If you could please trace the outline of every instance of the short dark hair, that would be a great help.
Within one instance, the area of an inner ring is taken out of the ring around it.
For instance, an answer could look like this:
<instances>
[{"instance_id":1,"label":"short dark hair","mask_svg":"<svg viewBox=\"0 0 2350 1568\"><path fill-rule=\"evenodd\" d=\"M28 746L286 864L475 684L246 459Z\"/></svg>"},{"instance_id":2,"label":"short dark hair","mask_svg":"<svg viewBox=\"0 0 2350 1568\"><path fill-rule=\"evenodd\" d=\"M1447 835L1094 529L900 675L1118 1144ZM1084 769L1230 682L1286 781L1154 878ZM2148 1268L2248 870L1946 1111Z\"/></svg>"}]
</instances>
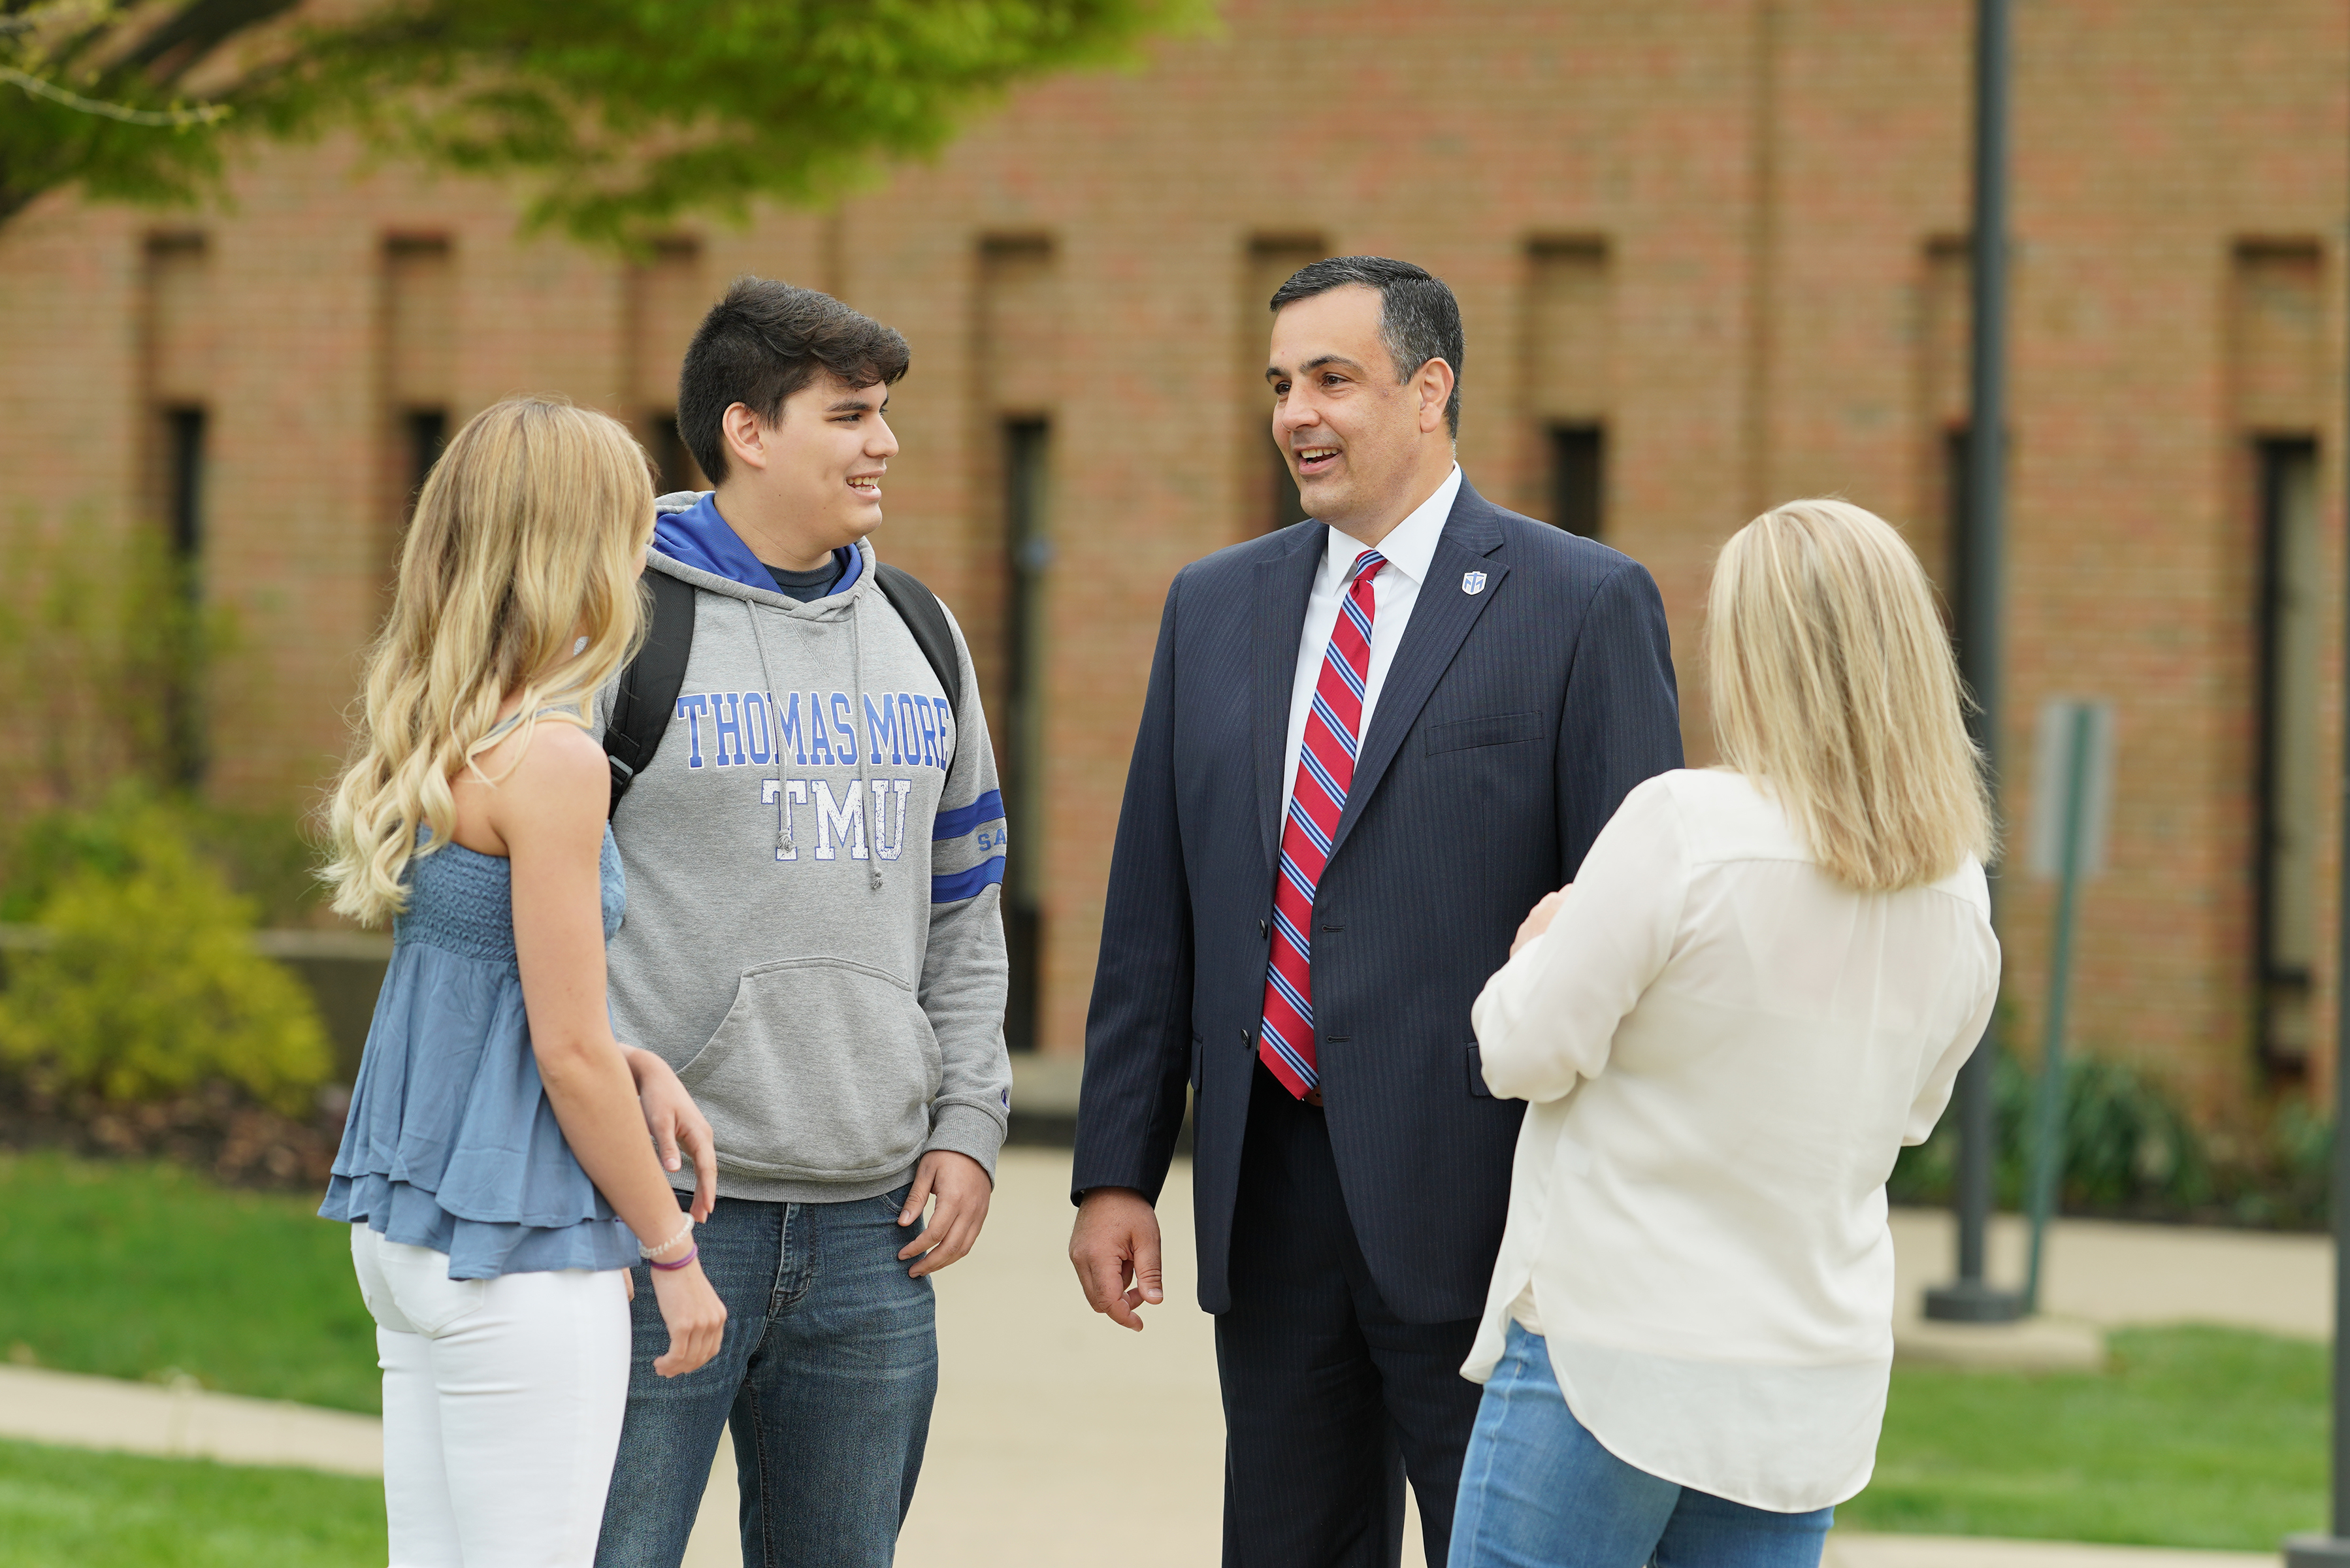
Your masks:
<instances>
[{"instance_id":1,"label":"short dark hair","mask_svg":"<svg viewBox=\"0 0 2350 1568\"><path fill-rule=\"evenodd\" d=\"M722 421L728 407L742 402L768 426L781 421L784 402L825 370L854 389L896 383L909 369L910 349L900 334L822 293L774 280L745 276L737 279L705 316L686 351L680 377L676 420L681 439L712 484L723 483L729 469Z\"/></svg>"},{"instance_id":2,"label":"short dark hair","mask_svg":"<svg viewBox=\"0 0 2350 1568\"><path fill-rule=\"evenodd\" d=\"M1399 380L1409 381L1430 358L1444 359L1454 372L1455 383L1445 410L1450 433L1457 438L1461 405L1460 384L1465 353L1465 340L1457 299L1446 285L1425 269L1407 262L1378 256L1356 255L1318 260L1295 272L1273 295L1269 306L1274 314L1290 304L1344 286L1358 285L1375 288L1381 296L1381 331Z\"/></svg>"}]
</instances>

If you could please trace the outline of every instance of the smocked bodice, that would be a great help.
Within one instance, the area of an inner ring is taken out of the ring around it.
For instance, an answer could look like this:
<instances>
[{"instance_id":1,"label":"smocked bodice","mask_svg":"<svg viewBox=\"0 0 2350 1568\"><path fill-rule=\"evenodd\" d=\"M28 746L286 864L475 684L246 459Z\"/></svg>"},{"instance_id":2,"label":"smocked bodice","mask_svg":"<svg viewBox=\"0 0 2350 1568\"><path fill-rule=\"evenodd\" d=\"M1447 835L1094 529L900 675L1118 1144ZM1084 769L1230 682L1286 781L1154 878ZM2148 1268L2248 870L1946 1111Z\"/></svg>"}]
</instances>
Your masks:
<instances>
[{"instance_id":1,"label":"smocked bodice","mask_svg":"<svg viewBox=\"0 0 2350 1568\"><path fill-rule=\"evenodd\" d=\"M515 961L510 862L506 858L480 853L452 842L437 851L411 857L405 879L410 889L408 906L394 921L394 947L421 942L484 961L512 965ZM609 826L604 832L599 863L602 927L607 940L619 929L626 905L625 874Z\"/></svg>"}]
</instances>

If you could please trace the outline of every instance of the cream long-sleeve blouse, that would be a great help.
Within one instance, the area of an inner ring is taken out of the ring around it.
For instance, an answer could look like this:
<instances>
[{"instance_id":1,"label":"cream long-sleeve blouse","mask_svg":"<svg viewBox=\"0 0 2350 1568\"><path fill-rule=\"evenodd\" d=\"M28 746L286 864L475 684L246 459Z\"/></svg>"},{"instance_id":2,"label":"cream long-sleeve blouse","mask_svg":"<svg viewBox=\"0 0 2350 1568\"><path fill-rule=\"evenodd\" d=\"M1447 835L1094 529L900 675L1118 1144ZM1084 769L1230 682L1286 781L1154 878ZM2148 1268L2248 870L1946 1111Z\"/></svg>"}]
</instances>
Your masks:
<instances>
[{"instance_id":1,"label":"cream long-sleeve blouse","mask_svg":"<svg viewBox=\"0 0 2350 1568\"><path fill-rule=\"evenodd\" d=\"M1891 1366L1894 1266L1884 1187L1899 1148L1929 1136L1991 1012L2000 962L1981 867L1971 859L1942 882L1893 893L1857 893L1822 872L1784 813L1744 776L1726 771L1675 771L1635 788L1597 838L1553 925L1491 978L1472 1010L1486 1082L1497 1096L1532 1101L1515 1153L1510 1213L1486 1311L1464 1375L1481 1383L1492 1374L1513 1314L1539 1326L1571 1411L1610 1453L1656 1476L1766 1511L1809 1511L1852 1497L1870 1477Z\"/></svg>"}]
</instances>

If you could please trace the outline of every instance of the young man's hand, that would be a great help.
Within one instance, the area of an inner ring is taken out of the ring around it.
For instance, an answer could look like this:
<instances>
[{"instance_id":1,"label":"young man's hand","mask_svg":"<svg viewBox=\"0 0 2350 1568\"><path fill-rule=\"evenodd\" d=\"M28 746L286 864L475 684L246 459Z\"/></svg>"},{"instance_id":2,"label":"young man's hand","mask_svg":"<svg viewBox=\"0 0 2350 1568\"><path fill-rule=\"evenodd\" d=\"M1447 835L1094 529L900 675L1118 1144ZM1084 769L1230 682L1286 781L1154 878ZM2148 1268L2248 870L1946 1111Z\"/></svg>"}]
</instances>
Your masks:
<instances>
[{"instance_id":1,"label":"young man's hand","mask_svg":"<svg viewBox=\"0 0 2350 1568\"><path fill-rule=\"evenodd\" d=\"M681 1169L681 1151L693 1161L696 1183L691 1214L697 1224L708 1220L716 1197L716 1168L713 1133L709 1124L666 1061L651 1052L639 1047L624 1047L629 1068L638 1089L640 1106L665 1172Z\"/></svg>"},{"instance_id":2,"label":"young man's hand","mask_svg":"<svg viewBox=\"0 0 2350 1568\"><path fill-rule=\"evenodd\" d=\"M984 1168L971 1157L952 1151L933 1149L921 1159L898 1222L901 1227L915 1223L931 1198L937 1198L937 1207L925 1231L899 1251L899 1260L918 1259L910 1271L910 1277L920 1278L947 1267L965 1256L978 1239L986 1219L992 1194L992 1183Z\"/></svg>"}]
</instances>

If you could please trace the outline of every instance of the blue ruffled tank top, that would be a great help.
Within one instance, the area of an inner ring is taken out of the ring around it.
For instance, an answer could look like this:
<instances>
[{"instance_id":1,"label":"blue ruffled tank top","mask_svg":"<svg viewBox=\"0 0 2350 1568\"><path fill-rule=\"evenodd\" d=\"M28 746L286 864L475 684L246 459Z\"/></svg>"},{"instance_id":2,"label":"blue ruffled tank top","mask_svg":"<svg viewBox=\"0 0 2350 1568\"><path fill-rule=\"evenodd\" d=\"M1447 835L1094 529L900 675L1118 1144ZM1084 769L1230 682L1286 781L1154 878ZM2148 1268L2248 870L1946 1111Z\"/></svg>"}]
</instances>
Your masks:
<instances>
[{"instance_id":1,"label":"blue ruffled tank top","mask_svg":"<svg viewBox=\"0 0 2350 1568\"><path fill-rule=\"evenodd\" d=\"M509 862L452 843L408 863L408 908L395 919L393 953L379 996L321 1217L348 1223L365 1222L390 1240L447 1253L450 1279L479 1279L532 1271L624 1268L637 1261L633 1240L569 1150L542 1086L531 1045L516 960ZM601 908L607 940L619 927L626 902L623 867L608 826L600 856Z\"/></svg>"}]
</instances>

